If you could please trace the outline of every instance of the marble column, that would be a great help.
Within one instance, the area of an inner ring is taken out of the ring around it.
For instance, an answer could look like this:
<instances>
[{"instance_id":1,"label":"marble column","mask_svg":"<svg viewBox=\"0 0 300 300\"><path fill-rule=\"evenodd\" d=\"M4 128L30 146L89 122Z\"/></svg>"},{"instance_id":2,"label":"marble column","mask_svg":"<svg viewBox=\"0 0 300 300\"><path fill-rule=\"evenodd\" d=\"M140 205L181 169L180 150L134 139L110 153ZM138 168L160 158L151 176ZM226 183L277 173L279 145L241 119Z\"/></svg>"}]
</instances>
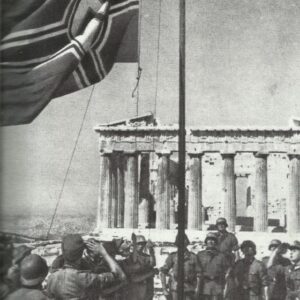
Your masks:
<instances>
[{"instance_id":1,"label":"marble column","mask_svg":"<svg viewBox=\"0 0 300 300\"><path fill-rule=\"evenodd\" d=\"M119 153L116 158L117 164L117 227L119 228L123 228L124 226L124 157L123 153Z\"/></svg>"},{"instance_id":2,"label":"marble column","mask_svg":"<svg viewBox=\"0 0 300 300\"><path fill-rule=\"evenodd\" d=\"M111 172L110 170L111 176L111 200L110 219L110 228L117 228L118 208L118 194L117 171L117 162L116 157L117 159L117 153L113 153L111 157Z\"/></svg>"},{"instance_id":3,"label":"marble column","mask_svg":"<svg viewBox=\"0 0 300 300\"><path fill-rule=\"evenodd\" d=\"M143 198L139 204L138 219L138 227L141 228L148 228L149 224L149 202L147 199Z\"/></svg>"},{"instance_id":4,"label":"marble column","mask_svg":"<svg viewBox=\"0 0 300 300\"><path fill-rule=\"evenodd\" d=\"M166 152L158 153L158 175L157 179L156 204L156 229L170 229L170 195L169 172L169 166L170 152L164 151Z\"/></svg>"},{"instance_id":5,"label":"marble column","mask_svg":"<svg viewBox=\"0 0 300 300\"><path fill-rule=\"evenodd\" d=\"M289 157L290 162L289 185L289 198L287 204L287 229L289 233L300 233L300 154L290 154Z\"/></svg>"},{"instance_id":6,"label":"marble column","mask_svg":"<svg viewBox=\"0 0 300 300\"><path fill-rule=\"evenodd\" d=\"M235 180L234 165L234 161L235 153L221 153L222 158L224 163L222 175L222 184L223 190L224 216L227 220L228 226L229 231L235 231L236 219L236 195Z\"/></svg>"},{"instance_id":7,"label":"marble column","mask_svg":"<svg viewBox=\"0 0 300 300\"><path fill-rule=\"evenodd\" d=\"M198 230L202 230L202 225L204 221L202 218L202 165L201 158L202 160L202 155L198 153L190 153L189 156L189 161L190 177L189 184L188 203L188 207L187 228L189 229Z\"/></svg>"},{"instance_id":8,"label":"marble column","mask_svg":"<svg viewBox=\"0 0 300 300\"><path fill-rule=\"evenodd\" d=\"M99 196L98 202L97 221L97 227L100 231L103 228L110 228L110 220L111 198L111 153L101 153L100 158L100 173Z\"/></svg>"},{"instance_id":9,"label":"marble column","mask_svg":"<svg viewBox=\"0 0 300 300\"><path fill-rule=\"evenodd\" d=\"M268 228L268 200L267 177L267 161L268 153L256 153L255 156L255 192L254 215L254 231L267 232Z\"/></svg>"},{"instance_id":10,"label":"marble column","mask_svg":"<svg viewBox=\"0 0 300 300\"><path fill-rule=\"evenodd\" d=\"M125 198L124 209L124 228L138 228L138 156L136 152L125 152L125 159L124 182L124 194Z\"/></svg>"}]
</instances>

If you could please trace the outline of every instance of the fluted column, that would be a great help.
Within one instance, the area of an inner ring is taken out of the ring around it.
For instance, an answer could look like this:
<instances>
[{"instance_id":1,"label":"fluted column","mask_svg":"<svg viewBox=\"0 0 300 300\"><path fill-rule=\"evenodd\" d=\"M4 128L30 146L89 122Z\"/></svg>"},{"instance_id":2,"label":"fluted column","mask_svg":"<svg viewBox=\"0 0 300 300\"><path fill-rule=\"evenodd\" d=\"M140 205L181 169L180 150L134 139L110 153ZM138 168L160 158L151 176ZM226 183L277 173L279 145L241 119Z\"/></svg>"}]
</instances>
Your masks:
<instances>
[{"instance_id":1,"label":"fluted column","mask_svg":"<svg viewBox=\"0 0 300 300\"><path fill-rule=\"evenodd\" d=\"M121 153L119 153L116 158L117 164L117 198L117 227L119 228L123 228L124 226L124 155Z\"/></svg>"},{"instance_id":2,"label":"fluted column","mask_svg":"<svg viewBox=\"0 0 300 300\"><path fill-rule=\"evenodd\" d=\"M256 153L255 158L255 189L254 222L254 231L266 232L268 228L268 200L267 177L267 159L268 153Z\"/></svg>"},{"instance_id":3,"label":"fluted column","mask_svg":"<svg viewBox=\"0 0 300 300\"><path fill-rule=\"evenodd\" d=\"M110 220L111 198L111 164L110 153L101 153L100 158L100 173L99 196L98 202L97 221L97 228L101 230L102 228L106 228L110 227Z\"/></svg>"},{"instance_id":4,"label":"fluted column","mask_svg":"<svg viewBox=\"0 0 300 300\"><path fill-rule=\"evenodd\" d=\"M138 227L141 228L148 228L149 222L149 202L147 199L143 198L139 204L138 221Z\"/></svg>"},{"instance_id":5,"label":"fluted column","mask_svg":"<svg viewBox=\"0 0 300 300\"><path fill-rule=\"evenodd\" d=\"M224 217L227 219L228 227L230 231L235 231L236 219L236 195L235 180L234 165L234 161L235 153L221 153L222 158L224 162L223 170L222 174L223 184Z\"/></svg>"},{"instance_id":6,"label":"fluted column","mask_svg":"<svg viewBox=\"0 0 300 300\"><path fill-rule=\"evenodd\" d=\"M156 198L157 196L156 203L156 229L170 229L170 195L169 172L169 164L170 152L164 151L166 152L158 153L158 170L157 187Z\"/></svg>"},{"instance_id":7,"label":"fluted column","mask_svg":"<svg viewBox=\"0 0 300 300\"><path fill-rule=\"evenodd\" d=\"M124 194L125 198L124 213L124 228L138 228L138 156L136 152L126 152L125 155L125 159L124 182Z\"/></svg>"},{"instance_id":8,"label":"fluted column","mask_svg":"<svg viewBox=\"0 0 300 300\"><path fill-rule=\"evenodd\" d=\"M189 153L189 160L190 178L189 182L188 205L188 210L187 227L188 229L201 230L204 220L202 220L202 162L201 164L202 154Z\"/></svg>"},{"instance_id":9,"label":"fluted column","mask_svg":"<svg viewBox=\"0 0 300 300\"><path fill-rule=\"evenodd\" d=\"M287 205L287 229L289 233L296 233L300 232L300 154L290 154L289 157L290 163L289 186L289 197Z\"/></svg>"},{"instance_id":10,"label":"fluted column","mask_svg":"<svg viewBox=\"0 0 300 300\"><path fill-rule=\"evenodd\" d=\"M115 228L117 227L118 209L118 198L117 171L117 159L116 161L117 155L118 154L114 153L111 156L111 162L110 167L111 167L110 171L111 177L111 198L110 217L110 222L109 227L111 228Z\"/></svg>"}]
</instances>

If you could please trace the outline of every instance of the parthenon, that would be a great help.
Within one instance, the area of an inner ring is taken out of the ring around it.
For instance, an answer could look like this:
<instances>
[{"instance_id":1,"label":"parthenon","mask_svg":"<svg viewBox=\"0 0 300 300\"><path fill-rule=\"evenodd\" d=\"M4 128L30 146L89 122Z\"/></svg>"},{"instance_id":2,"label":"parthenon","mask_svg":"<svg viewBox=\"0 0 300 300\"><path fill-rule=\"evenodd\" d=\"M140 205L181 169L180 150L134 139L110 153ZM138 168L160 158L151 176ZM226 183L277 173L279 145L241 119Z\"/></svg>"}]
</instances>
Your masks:
<instances>
[{"instance_id":1,"label":"parthenon","mask_svg":"<svg viewBox=\"0 0 300 300\"><path fill-rule=\"evenodd\" d=\"M225 216L229 223L229 229L233 231L242 230L250 230L266 232L278 227L293 233L300 232L300 129L284 128L250 128L226 127L219 128L203 127L199 128L189 127L186 133L187 171L187 229L202 230L213 224L216 217ZM142 121L127 124L100 125L94 128L99 135L100 169L100 180L98 210L98 226L102 228L146 228L169 229L176 228L177 210L176 201L176 172L178 149L178 126L160 126Z\"/></svg>"}]
</instances>

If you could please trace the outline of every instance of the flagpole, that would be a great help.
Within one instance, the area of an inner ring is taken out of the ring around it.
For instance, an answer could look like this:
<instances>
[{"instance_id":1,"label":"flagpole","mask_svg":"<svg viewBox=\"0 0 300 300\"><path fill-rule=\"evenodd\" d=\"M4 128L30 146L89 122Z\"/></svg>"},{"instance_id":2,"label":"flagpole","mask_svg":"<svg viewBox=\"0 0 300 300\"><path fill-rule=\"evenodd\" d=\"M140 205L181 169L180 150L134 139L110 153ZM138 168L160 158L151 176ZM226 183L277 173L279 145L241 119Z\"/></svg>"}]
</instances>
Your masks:
<instances>
[{"instance_id":1,"label":"flagpole","mask_svg":"<svg viewBox=\"0 0 300 300\"><path fill-rule=\"evenodd\" d=\"M185 248L184 245L185 223L185 160L186 155L185 126L185 0L179 0L179 69L179 145L178 149L179 153L178 180L178 241L178 276L177 281L178 285L177 288L178 300L184 300L184 252Z\"/></svg>"}]
</instances>

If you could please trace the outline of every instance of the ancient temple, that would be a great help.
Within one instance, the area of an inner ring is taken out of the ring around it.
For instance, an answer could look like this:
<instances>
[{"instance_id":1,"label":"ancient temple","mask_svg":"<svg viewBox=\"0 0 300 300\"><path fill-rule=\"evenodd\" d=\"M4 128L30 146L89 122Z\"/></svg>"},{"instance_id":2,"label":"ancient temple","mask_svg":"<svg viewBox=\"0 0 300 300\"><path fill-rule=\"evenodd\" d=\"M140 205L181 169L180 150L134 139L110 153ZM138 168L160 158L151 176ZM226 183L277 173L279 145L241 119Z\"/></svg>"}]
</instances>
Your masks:
<instances>
[{"instance_id":1,"label":"ancient temple","mask_svg":"<svg viewBox=\"0 0 300 300\"><path fill-rule=\"evenodd\" d=\"M189 127L186 134L187 164L186 168L187 182L186 192L187 218L187 229L204 230L216 221L217 216L225 216L229 223L229 229L233 231L242 230L250 230L266 232L276 228L283 228L292 233L300 232L300 129L284 128L251 127L247 128L229 127L216 128L206 127ZM177 180L178 126L158 126L150 115L149 117L96 126L95 130L99 135L100 179L98 209L98 226L102 228L145 228L172 229L176 228L177 216Z\"/></svg>"}]
</instances>

